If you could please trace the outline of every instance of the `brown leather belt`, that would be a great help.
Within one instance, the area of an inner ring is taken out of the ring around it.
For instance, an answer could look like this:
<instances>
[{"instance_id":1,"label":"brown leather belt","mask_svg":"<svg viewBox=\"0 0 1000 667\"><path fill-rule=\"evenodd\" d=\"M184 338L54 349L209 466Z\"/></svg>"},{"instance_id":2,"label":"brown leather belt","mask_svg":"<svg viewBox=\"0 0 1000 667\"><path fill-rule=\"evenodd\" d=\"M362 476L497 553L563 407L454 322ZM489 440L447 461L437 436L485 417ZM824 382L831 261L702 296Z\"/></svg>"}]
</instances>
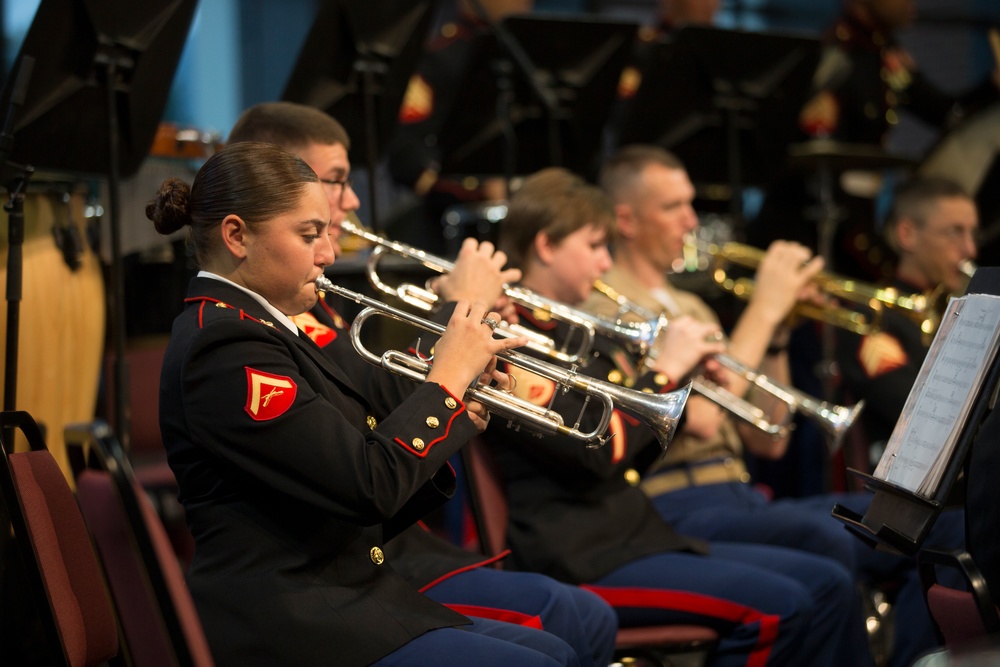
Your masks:
<instances>
[{"instance_id":1,"label":"brown leather belt","mask_svg":"<svg viewBox=\"0 0 1000 667\"><path fill-rule=\"evenodd\" d=\"M750 478L742 461L732 458L727 458L711 462L690 464L682 467L665 470L643 480L641 484L642 490L648 495L653 497L688 487L731 482L749 482Z\"/></svg>"}]
</instances>

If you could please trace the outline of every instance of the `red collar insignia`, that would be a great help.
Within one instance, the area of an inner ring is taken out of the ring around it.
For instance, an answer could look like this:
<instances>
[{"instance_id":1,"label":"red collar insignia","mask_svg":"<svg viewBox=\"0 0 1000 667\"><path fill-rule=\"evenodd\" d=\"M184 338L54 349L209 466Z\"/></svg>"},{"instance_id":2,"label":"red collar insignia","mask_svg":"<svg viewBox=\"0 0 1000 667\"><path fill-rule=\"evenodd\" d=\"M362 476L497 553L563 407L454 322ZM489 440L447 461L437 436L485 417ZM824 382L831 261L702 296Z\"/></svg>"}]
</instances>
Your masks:
<instances>
[{"instance_id":1,"label":"red collar insignia","mask_svg":"<svg viewBox=\"0 0 1000 667\"><path fill-rule=\"evenodd\" d=\"M299 328L321 348L325 347L330 343L337 338L337 331L320 322L313 314L307 311L307 312L294 316L290 318Z\"/></svg>"},{"instance_id":2,"label":"red collar insignia","mask_svg":"<svg viewBox=\"0 0 1000 667\"><path fill-rule=\"evenodd\" d=\"M297 386L290 377L275 375L245 367L247 376L247 401L244 409L254 420L264 421L276 418L285 413L296 399Z\"/></svg>"}]
</instances>

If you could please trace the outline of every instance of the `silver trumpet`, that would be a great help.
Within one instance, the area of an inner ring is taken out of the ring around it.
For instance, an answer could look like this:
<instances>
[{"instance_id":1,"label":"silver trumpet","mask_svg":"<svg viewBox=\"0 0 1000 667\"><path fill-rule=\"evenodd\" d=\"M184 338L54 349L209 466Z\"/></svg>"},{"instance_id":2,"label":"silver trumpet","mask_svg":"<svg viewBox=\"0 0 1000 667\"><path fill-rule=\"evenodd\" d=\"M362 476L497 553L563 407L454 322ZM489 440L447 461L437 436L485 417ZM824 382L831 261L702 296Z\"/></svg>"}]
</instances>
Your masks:
<instances>
[{"instance_id":1,"label":"silver trumpet","mask_svg":"<svg viewBox=\"0 0 1000 667\"><path fill-rule=\"evenodd\" d=\"M773 396L788 406L787 418L780 424L771 424L763 410L705 378L697 378L692 383L692 389L728 411L736 417L775 437L782 437L790 431L795 413L800 412L817 422L829 436L828 446L832 453L838 449L844 436L863 409L864 402L860 401L852 406L841 406L817 399L796 389L776 382L728 355L716 355L715 359L723 366L733 371L761 390ZM634 324L600 318L594 324L596 332L622 341L645 360L654 360L661 347L658 341L665 332L670 321L661 313L656 313L632 301L601 281L596 281L595 290L618 303L620 316L630 313L645 320Z\"/></svg>"},{"instance_id":2,"label":"silver trumpet","mask_svg":"<svg viewBox=\"0 0 1000 667\"><path fill-rule=\"evenodd\" d=\"M606 433L615 407L632 415L653 430L664 452L672 438L690 391L690 386L667 393L649 394L625 388L578 374L575 367L567 368L541 361L524 354L508 350L496 355L508 363L555 382L564 393L573 390L585 393L585 403L573 426L567 426L562 416L548 407L541 407L487 384L475 384L466 391L465 398L482 403L489 412L508 419L510 425L523 426L538 434L565 435L584 442L590 447L602 446L611 436ZM390 349L378 356L360 342L360 330L370 317L383 316L413 325L420 329L438 335L444 332L446 327L334 284L322 275L316 281L317 291L334 293L366 307L354 320L351 329L351 340L357 352L368 362L416 382L425 381L431 363L417 356ZM591 400L596 400L602 408L601 417L596 428L588 432L579 430L580 421Z\"/></svg>"},{"instance_id":3,"label":"silver trumpet","mask_svg":"<svg viewBox=\"0 0 1000 667\"><path fill-rule=\"evenodd\" d=\"M552 318L568 322L574 333L571 339L558 344L551 338L534 330L505 322L500 323L497 330L511 337L523 336L529 341L526 347L563 363L585 365L589 360L595 336L592 326L578 317L578 312L562 303L547 298L520 287L504 286L504 294L513 301L538 313L543 313ZM454 263L427 253L412 246L387 239L363 228L346 219L342 224L342 231L360 237L374 246L366 264L366 273L370 283L376 290L399 299L410 306L425 311L431 311L439 301L438 295L431 289L409 283L402 283L395 287L384 282L378 273L378 263L383 256L388 253L414 260L430 270L442 274L450 273L454 268ZM573 349L569 350L571 342Z\"/></svg>"}]
</instances>

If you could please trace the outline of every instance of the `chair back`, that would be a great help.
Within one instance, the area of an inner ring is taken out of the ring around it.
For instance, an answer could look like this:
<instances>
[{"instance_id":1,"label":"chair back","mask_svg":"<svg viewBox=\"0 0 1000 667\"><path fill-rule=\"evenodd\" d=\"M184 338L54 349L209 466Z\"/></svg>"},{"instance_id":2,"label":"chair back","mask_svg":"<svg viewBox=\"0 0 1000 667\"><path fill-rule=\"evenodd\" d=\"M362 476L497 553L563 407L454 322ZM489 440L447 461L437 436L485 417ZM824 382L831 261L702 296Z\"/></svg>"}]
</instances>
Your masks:
<instances>
[{"instance_id":1,"label":"chair back","mask_svg":"<svg viewBox=\"0 0 1000 667\"><path fill-rule=\"evenodd\" d=\"M28 413L19 411L0 412L0 447L3 451L4 465L0 467L0 481L14 534L31 587L35 595L50 649L59 653L58 663L76 667L95 666L113 659L119 654L118 634L114 612L97 559L82 516L66 478L45 445L37 425ZM11 435L15 428L21 430L29 443L30 451L14 453Z\"/></svg>"},{"instance_id":2,"label":"chair back","mask_svg":"<svg viewBox=\"0 0 1000 667\"><path fill-rule=\"evenodd\" d=\"M507 498L500 472L488 446L481 438L475 437L462 450L462 458L466 473L470 495L469 501L477 529L482 550L486 556L495 556L506 549L507 535L507 526L509 515Z\"/></svg>"},{"instance_id":3,"label":"chair back","mask_svg":"<svg viewBox=\"0 0 1000 667\"><path fill-rule=\"evenodd\" d=\"M66 431L66 442L74 445L87 441L89 445L89 466L77 474L78 500L100 555L121 620L124 640L134 664L138 667L211 667L213 663L208 644L178 561L163 525L152 504L135 480L128 460L107 424L96 422L90 424L69 426Z\"/></svg>"},{"instance_id":4,"label":"chair back","mask_svg":"<svg viewBox=\"0 0 1000 667\"><path fill-rule=\"evenodd\" d=\"M996 640L1000 635L1000 616L991 596L984 578L969 554L964 551L942 551L931 549L922 549L918 555L918 568L927 605L942 641L947 648L954 649L972 644L979 645L986 638L992 636ZM968 589L956 589L940 583L937 575L939 567L947 567L961 574Z\"/></svg>"}]
</instances>

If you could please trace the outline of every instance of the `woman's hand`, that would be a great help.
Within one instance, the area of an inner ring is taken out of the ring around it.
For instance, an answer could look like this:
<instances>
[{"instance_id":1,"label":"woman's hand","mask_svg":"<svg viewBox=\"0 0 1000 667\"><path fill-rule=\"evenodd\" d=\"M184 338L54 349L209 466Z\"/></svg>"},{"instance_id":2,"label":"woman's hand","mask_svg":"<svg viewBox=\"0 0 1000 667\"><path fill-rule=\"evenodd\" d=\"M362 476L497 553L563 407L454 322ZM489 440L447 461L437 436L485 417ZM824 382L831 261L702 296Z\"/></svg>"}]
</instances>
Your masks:
<instances>
[{"instance_id":1,"label":"woman's hand","mask_svg":"<svg viewBox=\"0 0 1000 667\"><path fill-rule=\"evenodd\" d=\"M487 369L482 373L477 381L478 385L490 384L500 390L508 393L512 391L515 383L513 377L496 369L496 357L494 357ZM489 424L490 415L485 406L478 401L470 400L465 404L470 417L481 434Z\"/></svg>"},{"instance_id":2,"label":"woman's hand","mask_svg":"<svg viewBox=\"0 0 1000 667\"><path fill-rule=\"evenodd\" d=\"M501 319L498 312L488 312L484 303L479 301L472 303L463 300L458 302L445 331L435 346L433 366L426 379L440 384L457 397L463 397L470 384L482 375L495 372L495 355L499 352L527 344L527 338L493 337L494 329Z\"/></svg>"}]
</instances>

